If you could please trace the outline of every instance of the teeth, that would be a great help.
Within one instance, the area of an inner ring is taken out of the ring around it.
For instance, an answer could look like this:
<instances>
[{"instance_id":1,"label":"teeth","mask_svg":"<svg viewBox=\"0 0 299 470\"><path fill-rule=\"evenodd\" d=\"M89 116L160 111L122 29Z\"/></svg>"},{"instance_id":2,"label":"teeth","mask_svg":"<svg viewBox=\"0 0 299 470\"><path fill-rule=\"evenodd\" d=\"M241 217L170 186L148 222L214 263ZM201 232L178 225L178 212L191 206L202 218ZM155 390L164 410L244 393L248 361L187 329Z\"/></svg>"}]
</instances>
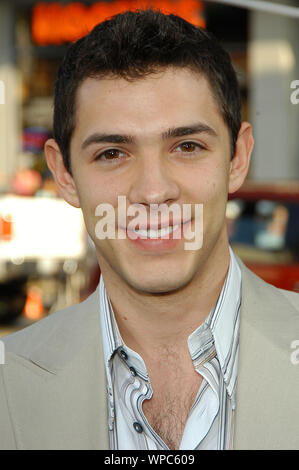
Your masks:
<instances>
[{"instance_id":1,"label":"teeth","mask_svg":"<svg viewBox=\"0 0 299 470\"><path fill-rule=\"evenodd\" d=\"M152 229L146 230L134 230L134 232L142 237L144 237L152 239L163 237L168 235L179 228L180 225L176 225L174 226L170 226L156 230Z\"/></svg>"}]
</instances>

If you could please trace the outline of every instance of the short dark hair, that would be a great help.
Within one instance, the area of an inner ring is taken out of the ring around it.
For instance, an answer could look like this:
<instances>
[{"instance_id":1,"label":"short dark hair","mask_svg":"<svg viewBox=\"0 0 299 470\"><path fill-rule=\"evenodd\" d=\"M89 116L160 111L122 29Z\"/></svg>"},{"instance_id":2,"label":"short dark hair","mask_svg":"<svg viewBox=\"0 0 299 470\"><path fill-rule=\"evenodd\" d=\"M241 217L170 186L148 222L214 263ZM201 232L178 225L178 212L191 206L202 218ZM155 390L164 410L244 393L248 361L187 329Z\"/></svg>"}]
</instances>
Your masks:
<instances>
[{"instance_id":1,"label":"short dark hair","mask_svg":"<svg viewBox=\"0 0 299 470\"><path fill-rule=\"evenodd\" d=\"M80 84L87 78L121 77L131 81L156 72L167 66L187 67L200 73L207 79L222 116L230 131L231 147L231 158L234 154L236 141L241 124L241 105L240 92L236 75L229 55L209 31L195 26L174 14L165 15L160 10L146 9L120 13L99 24L87 35L70 45L59 69L55 87L53 135L61 151L66 169L71 173L70 150L70 142L75 126L75 115L76 93Z\"/></svg>"}]
</instances>

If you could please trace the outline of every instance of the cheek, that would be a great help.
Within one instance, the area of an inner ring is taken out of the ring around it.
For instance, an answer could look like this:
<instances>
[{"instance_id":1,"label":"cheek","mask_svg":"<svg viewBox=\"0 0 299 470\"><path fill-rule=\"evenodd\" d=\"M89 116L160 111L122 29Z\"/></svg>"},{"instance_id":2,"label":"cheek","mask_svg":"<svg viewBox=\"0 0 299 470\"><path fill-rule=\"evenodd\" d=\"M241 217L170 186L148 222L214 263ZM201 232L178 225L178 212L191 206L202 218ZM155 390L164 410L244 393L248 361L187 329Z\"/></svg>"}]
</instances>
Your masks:
<instances>
[{"instance_id":1,"label":"cheek","mask_svg":"<svg viewBox=\"0 0 299 470\"><path fill-rule=\"evenodd\" d=\"M116 185L102 177L100 177L95 171L91 171L87 173L81 172L78 187L79 198L81 203L82 210L86 212L91 212L93 215L98 204L107 203L115 207L117 204L117 197L119 193Z\"/></svg>"},{"instance_id":2,"label":"cheek","mask_svg":"<svg viewBox=\"0 0 299 470\"><path fill-rule=\"evenodd\" d=\"M196 178L193 177L191 183L193 188L193 201L195 200L199 203L203 203L203 214L204 232L213 238L213 234L218 234L225 221L225 217L228 191L228 182L226 176L226 171L222 164L220 167L212 167L210 166L198 174Z\"/></svg>"},{"instance_id":3,"label":"cheek","mask_svg":"<svg viewBox=\"0 0 299 470\"><path fill-rule=\"evenodd\" d=\"M195 172L191 179L189 179L189 187L195 198L198 202L205 203L210 205L222 203L227 199L228 189L228 180L226 177L226 169L222 166L218 168L215 167L203 169L199 172Z\"/></svg>"},{"instance_id":4,"label":"cheek","mask_svg":"<svg viewBox=\"0 0 299 470\"><path fill-rule=\"evenodd\" d=\"M104 181L94 174L85 175L81 174L78 190L79 199L87 232L96 245L103 242L96 238L96 229L97 223L101 220L102 216L107 217L107 212L103 212L104 208L102 208L100 213L98 206L102 204L108 204L109 208L116 208L118 201L118 192L115 186ZM116 211L112 214L117 214L117 209Z\"/></svg>"}]
</instances>

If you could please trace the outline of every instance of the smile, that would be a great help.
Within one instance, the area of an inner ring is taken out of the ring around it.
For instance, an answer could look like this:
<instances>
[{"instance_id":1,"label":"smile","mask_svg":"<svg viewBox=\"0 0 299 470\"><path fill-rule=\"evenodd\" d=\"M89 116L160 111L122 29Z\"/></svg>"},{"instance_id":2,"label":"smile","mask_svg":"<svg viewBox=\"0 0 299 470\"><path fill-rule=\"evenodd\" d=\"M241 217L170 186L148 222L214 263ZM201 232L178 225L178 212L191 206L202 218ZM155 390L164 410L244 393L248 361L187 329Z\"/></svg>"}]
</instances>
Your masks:
<instances>
[{"instance_id":1,"label":"smile","mask_svg":"<svg viewBox=\"0 0 299 470\"><path fill-rule=\"evenodd\" d=\"M177 223L177 225L165 227L157 230L151 229L146 230L142 229L138 230L138 229L133 230L132 232L133 232L137 235L143 238L154 239L160 238L162 237L166 237L175 231L179 229L181 225Z\"/></svg>"}]
</instances>

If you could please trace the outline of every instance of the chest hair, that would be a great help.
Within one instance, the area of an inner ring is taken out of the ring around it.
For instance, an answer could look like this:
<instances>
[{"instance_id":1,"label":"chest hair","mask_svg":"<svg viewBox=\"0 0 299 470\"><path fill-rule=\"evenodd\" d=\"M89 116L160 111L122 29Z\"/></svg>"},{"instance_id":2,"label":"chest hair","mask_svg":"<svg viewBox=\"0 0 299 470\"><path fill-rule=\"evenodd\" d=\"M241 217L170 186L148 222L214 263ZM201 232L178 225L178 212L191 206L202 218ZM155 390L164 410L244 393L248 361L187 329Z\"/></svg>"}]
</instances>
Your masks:
<instances>
[{"instance_id":1,"label":"chest hair","mask_svg":"<svg viewBox=\"0 0 299 470\"><path fill-rule=\"evenodd\" d=\"M167 386L157 386L153 386L153 395L151 399L143 401L143 411L150 425L172 451L179 448L186 423L190 410L194 402L200 386L202 378L199 374L194 373L188 380L180 381L181 380L170 381Z\"/></svg>"}]
</instances>

